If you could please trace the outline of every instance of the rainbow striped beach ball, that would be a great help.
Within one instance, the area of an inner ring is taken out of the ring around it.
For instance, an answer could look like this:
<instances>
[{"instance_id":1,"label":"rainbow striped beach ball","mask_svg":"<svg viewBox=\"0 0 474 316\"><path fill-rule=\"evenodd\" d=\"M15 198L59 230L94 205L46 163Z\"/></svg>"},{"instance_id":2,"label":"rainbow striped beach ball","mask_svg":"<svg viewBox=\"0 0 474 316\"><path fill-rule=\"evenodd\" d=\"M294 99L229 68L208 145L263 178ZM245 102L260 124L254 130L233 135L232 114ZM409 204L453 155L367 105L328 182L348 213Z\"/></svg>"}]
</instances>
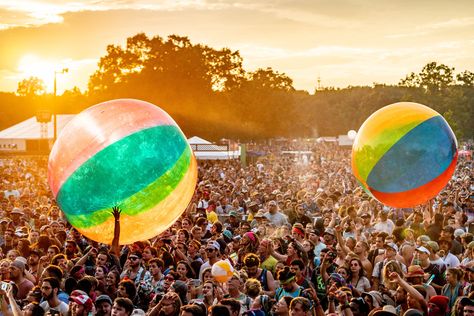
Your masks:
<instances>
[{"instance_id":1,"label":"rainbow striped beach ball","mask_svg":"<svg viewBox=\"0 0 474 316\"><path fill-rule=\"evenodd\" d=\"M444 187L450 179L455 169L457 160L457 141L455 135L446 121L439 113L423 105L409 102L399 102L382 108L371 115L363 124L358 132L352 148L352 166L353 174L367 193L386 205L401 208L412 207L423 203L435 197Z\"/></svg>"},{"instance_id":2,"label":"rainbow striped beach ball","mask_svg":"<svg viewBox=\"0 0 474 316\"><path fill-rule=\"evenodd\" d=\"M174 223L184 211L192 197L197 179L197 164L193 153L183 133L171 117L164 111L153 104L138 100L128 99L119 99L98 104L85 110L73 118L63 129L53 147L49 158L48 171L49 184L58 204L71 224L87 237L98 242L111 243L114 232L114 218L110 211L115 205L122 209L120 220L120 244L129 244L135 241L149 239L161 233Z\"/></svg>"}]
</instances>

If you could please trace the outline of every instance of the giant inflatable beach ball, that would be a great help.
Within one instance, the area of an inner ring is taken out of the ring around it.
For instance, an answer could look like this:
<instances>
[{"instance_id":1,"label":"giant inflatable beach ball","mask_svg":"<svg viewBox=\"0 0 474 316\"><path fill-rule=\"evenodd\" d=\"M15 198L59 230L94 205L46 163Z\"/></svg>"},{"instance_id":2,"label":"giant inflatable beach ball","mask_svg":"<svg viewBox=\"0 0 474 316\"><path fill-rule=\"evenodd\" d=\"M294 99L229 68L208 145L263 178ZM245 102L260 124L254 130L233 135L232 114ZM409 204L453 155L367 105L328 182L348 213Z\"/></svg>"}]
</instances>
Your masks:
<instances>
[{"instance_id":1,"label":"giant inflatable beach ball","mask_svg":"<svg viewBox=\"0 0 474 316\"><path fill-rule=\"evenodd\" d=\"M228 260L220 260L213 264L212 268L211 269L211 273L215 280L220 283L224 283L228 281L233 276L234 270L233 266L231 264Z\"/></svg>"},{"instance_id":2,"label":"giant inflatable beach ball","mask_svg":"<svg viewBox=\"0 0 474 316\"><path fill-rule=\"evenodd\" d=\"M114 232L114 218L111 213L112 207L117 206L122 210L120 218L120 244L127 244L151 238L166 230L184 211L192 197L197 179L197 165L192 151L183 133L171 117L164 111L155 105L142 101L130 99L120 99L102 103L87 109L74 117L63 129L53 147L49 158L48 173L49 184L58 204L71 224L90 239L104 243L111 243Z\"/></svg>"},{"instance_id":3,"label":"giant inflatable beach ball","mask_svg":"<svg viewBox=\"0 0 474 316\"><path fill-rule=\"evenodd\" d=\"M363 124L357 134L352 149L352 169L354 175L367 193L386 205L401 208L411 207L424 203L437 195L444 187L450 179L455 169L457 158L457 141L455 135L446 121L440 114L430 108L420 104L407 102L400 102L382 108L371 115Z\"/></svg>"}]
</instances>

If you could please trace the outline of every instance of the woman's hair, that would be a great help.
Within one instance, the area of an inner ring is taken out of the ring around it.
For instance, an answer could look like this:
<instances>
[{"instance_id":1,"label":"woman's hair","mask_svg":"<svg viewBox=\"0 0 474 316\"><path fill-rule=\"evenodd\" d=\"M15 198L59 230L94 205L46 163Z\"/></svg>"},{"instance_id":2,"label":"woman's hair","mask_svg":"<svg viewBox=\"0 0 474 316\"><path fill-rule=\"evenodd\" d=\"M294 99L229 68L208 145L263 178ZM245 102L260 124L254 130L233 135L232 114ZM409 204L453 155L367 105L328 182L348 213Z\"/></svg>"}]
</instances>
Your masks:
<instances>
[{"instance_id":1,"label":"woman's hair","mask_svg":"<svg viewBox=\"0 0 474 316\"><path fill-rule=\"evenodd\" d=\"M158 256L158 252L157 249L151 246L146 246L145 249L149 249L154 259L155 258Z\"/></svg>"},{"instance_id":2,"label":"woman's hair","mask_svg":"<svg viewBox=\"0 0 474 316\"><path fill-rule=\"evenodd\" d=\"M211 269L213 268L209 267L207 268L206 268L202 271L201 278L201 283L205 282L204 281L204 275L209 272L211 272Z\"/></svg>"},{"instance_id":3,"label":"woman's hair","mask_svg":"<svg viewBox=\"0 0 474 316\"><path fill-rule=\"evenodd\" d=\"M252 267L257 266L257 268L260 264L260 260L259 256L253 253L249 253L244 257L243 262L246 267Z\"/></svg>"},{"instance_id":4,"label":"woman's hair","mask_svg":"<svg viewBox=\"0 0 474 316\"><path fill-rule=\"evenodd\" d=\"M116 280L115 286L119 286L118 285L120 281L120 273L116 270L112 270L108 273L112 273L115 277L115 282Z\"/></svg>"},{"instance_id":5,"label":"woman's hair","mask_svg":"<svg viewBox=\"0 0 474 316\"><path fill-rule=\"evenodd\" d=\"M262 286L259 280L253 278L249 278L245 283L244 287L245 289L245 295L246 293L249 297L254 298L258 296L262 291Z\"/></svg>"},{"instance_id":6,"label":"woman's hair","mask_svg":"<svg viewBox=\"0 0 474 316\"><path fill-rule=\"evenodd\" d=\"M195 273L193 269L189 264L187 261L182 260L177 263L176 267L181 264L185 266L187 271L186 273L186 277L191 279L195 278Z\"/></svg>"},{"instance_id":7,"label":"woman's hair","mask_svg":"<svg viewBox=\"0 0 474 316\"><path fill-rule=\"evenodd\" d=\"M177 233L179 235L181 233L183 233L185 236L185 242L187 242L189 240L190 236L189 232L185 229L179 229Z\"/></svg>"},{"instance_id":8,"label":"woman's hair","mask_svg":"<svg viewBox=\"0 0 474 316\"><path fill-rule=\"evenodd\" d=\"M463 272L461 269L453 267L451 267L447 269L447 272L449 272L455 277L457 281L461 280L462 277L464 273Z\"/></svg>"},{"instance_id":9,"label":"woman's hair","mask_svg":"<svg viewBox=\"0 0 474 316\"><path fill-rule=\"evenodd\" d=\"M135 285L133 281L128 279L126 279L121 281L120 280L119 286L121 285L124 287L129 299L130 298L133 301L136 295L137 291Z\"/></svg>"},{"instance_id":10,"label":"woman's hair","mask_svg":"<svg viewBox=\"0 0 474 316\"><path fill-rule=\"evenodd\" d=\"M349 262L349 265L353 264L352 263L352 261L357 261L359 265L360 269L359 272L359 276L357 277L362 278L364 275L365 277L365 270L360 259L358 258L351 258ZM352 275L352 271L353 270L349 269L349 276L351 279Z\"/></svg>"},{"instance_id":11,"label":"woman's hair","mask_svg":"<svg viewBox=\"0 0 474 316\"><path fill-rule=\"evenodd\" d=\"M390 272L395 272L401 276L405 275L404 274L404 273L401 266L397 261L393 260L391 260L385 265L382 272L382 276L383 284L387 285L393 283L389 278Z\"/></svg>"},{"instance_id":12,"label":"woman's hair","mask_svg":"<svg viewBox=\"0 0 474 316\"><path fill-rule=\"evenodd\" d=\"M20 242L21 240L22 244L22 248L18 250L23 257L28 258L30 251L30 242L27 238L23 238L18 241Z\"/></svg>"}]
</instances>

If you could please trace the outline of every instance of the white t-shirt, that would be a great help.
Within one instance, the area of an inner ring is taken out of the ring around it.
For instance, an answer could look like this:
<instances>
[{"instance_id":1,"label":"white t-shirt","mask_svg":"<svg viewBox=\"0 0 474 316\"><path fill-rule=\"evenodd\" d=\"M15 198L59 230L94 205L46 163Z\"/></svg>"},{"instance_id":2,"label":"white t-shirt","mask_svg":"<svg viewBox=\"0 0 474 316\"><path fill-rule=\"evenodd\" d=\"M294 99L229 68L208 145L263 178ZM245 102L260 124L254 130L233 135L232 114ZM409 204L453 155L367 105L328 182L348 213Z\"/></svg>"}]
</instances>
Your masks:
<instances>
[{"instance_id":1,"label":"white t-shirt","mask_svg":"<svg viewBox=\"0 0 474 316\"><path fill-rule=\"evenodd\" d=\"M63 316L67 316L68 314L69 308L68 304L64 303L61 300L59 305L53 308L50 307L48 301L44 301L39 305L43 308L46 314L50 309L57 311Z\"/></svg>"},{"instance_id":2,"label":"white t-shirt","mask_svg":"<svg viewBox=\"0 0 474 316\"><path fill-rule=\"evenodd\" d=\"M389 219L388 219L384 222L379 222L375 225L374 226L375 230L381 232L385 232L389 235L391 235L393 231L395 226L393 222Z\"/></svg>"},{"instance_id":3,"label":"white t-shirt","mask_svg":"<svg viewBox=\"0 0 474 316\"><path fill-rule=\"evenodd\" d=\"M454 255L449 252L446 256L442 258L444 262L445 263L447 268L452 268L456 267L460 265L460 262L458 258Z\"/></svg>"}]
</instances>

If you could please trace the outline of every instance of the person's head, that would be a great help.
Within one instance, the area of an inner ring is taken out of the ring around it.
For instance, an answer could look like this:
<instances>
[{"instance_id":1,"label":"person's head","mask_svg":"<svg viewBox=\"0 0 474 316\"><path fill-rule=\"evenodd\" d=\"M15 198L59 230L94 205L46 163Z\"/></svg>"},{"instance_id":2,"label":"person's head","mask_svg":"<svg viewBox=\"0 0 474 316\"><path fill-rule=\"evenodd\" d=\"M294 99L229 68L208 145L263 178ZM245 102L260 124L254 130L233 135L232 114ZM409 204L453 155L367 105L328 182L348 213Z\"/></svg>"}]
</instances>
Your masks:
<instances>
[{"instance_id":1,"label":"person's head","mask_svg":"<svg viewBox=\"0 0 474 316\"><path fill-rule=\"evenodd\" d=\"M347 280L350 274L350 270L347 266L343 265L342 265L337 268L336 273L340 275L346 280Z\"/></svg>"},{"instance_id":2,"label":"person's head","mask_svg":"<svg viewBox=\"0 0 474 316\"><path fill-rule=\"evenodd\" d=\"M426 247L422 246L415 249L415 256L417 256L419 260L423 262L427 262L431 253Z\"/></svg>"},{"instance_id":3,"label":"person's head","mask_svg":"<svg viewBox=\"0 0 474 316\"><path fill-rule=\"evenodd\" d=\"M96 310L96 315L99 316L109 316L111 315L112 307L113 303L111 299L108 295L101 295L96 298L95 304Z\"/></svg>"},{"instance_id":4,"label":"person's head","mask_svg":"<svg viewBox=\"0 0 474 316\"><path fill-rule=\"evenodd\" d=\"M135 298L136 294L136 289L135 285L133 281L128 279L125 279L121 281L120 280L117 291L117 296L119 297L123 297L128 298L132 300Z\"/></svg>"},{"instance_id":5,"label":"person's head","mask_svg":"<svg viewBox=\"0 0 474 316\"><path fill-rule=\"evenodd\" d=\"M278 271L277 276L277 280L280 281L280 284L284 290L291 292L295 289L294 288L296 282L295 278L295 274L291 272L289 267L285 266L286 267L282 270Z\"/></svg>"},{"instance_id":6,"label":"person's head","mask_svg":"<svg viewBox=\"0 0 474 316\"><path fill-rule=\"evenodd\" d=\"M154 258L149 261L149 270L151 274L152 275L156 275L162 272L164 267L164 264L162 260L158 258Z\"/></svg>"},{"instance_id":7,"label":"person's head","mask_svg":"<svg viewBox=\"0 0 474 316\"><path fill-rule=\"evenodd\" d=\"M106 266L102 266L97 266L96 267L94 275L96 279L100 280L104 280L106 277L108 272L108 268Z\"/></svg>"},{"instance_id":8,"label":"person's head","mask_svg":"<svg viewBox=\"0 0 474 316\"><path fill-rule=\"evenodd\" d=\"M201 283L203 283L207 281L212 281L213 279L212 273L211 269L213 268L209 267L207 268L205 268L202 272L201 279Z\"/></svg>"},{"instance_id":9,"label":"person's head","mask_svg":"<svg viewBox=\"0 0 474 316\"><path fill-rule=\"evenodd\" d=\"M354 275L361 277L364 275L364 271L361 260L357 258L351 258L349 262L350 274L351 276Z\"/></svg>"},{"instance_id":10,"label":"person's head","mask_svg":"<svg viewBox=\"0 0 474 316\"><path fill-rule=\"evenodd\" d=\"M449 306L449 298L445 296L439 295L435 295L430 298L428 304L428 315L431 316L445 316L448 310Z\"/></svg>"},{"instance_id":11,"label":"person's head","mask_svg":"<svg viewBox=\"0 0 474 316\"><path fill-rule=\"evenodd\" d=\"M107 266L109 261L109 255L107 251L102 250L100 251L99 251L96 257L96 266L101 266L99 265L106 266Z\"/></svg>"},{"instance_id":12,"label":"person's head","mask_svg":"<svg viewBox=\"0 0 474 316\"><path fill-rule=\"evenodd\" d=\"M206 249L206 253L209 259L214 259L218 257L219 256L220 248L220 244L216 241L209 241L207 244Z\"/></svg>"},{"instance_id":13,"label":"person's head","mask_svg":"<svg viewBox=\"0 0 474 316\"><path fill-rule=\"evenodd\" d=\"M158 254L157 249L151 246L146 246L144 250L142 255L145 262L150 262L148 261L154 258L157 258Z\"/></svg>"},{"instance_id":14,"label":"person's head","mask_svg":"<svg viewBox=\"0 0 474 316\"><path fill-rule=\"evenodd\" d=\"M186 261L183 260L178 262L176 267L176 271L182 280L183 279L190 278L194 278L194 272L193 270L187 261Z\"/></svg>"},{"instance_id":15,"label":"person's head","mask_svg":"<svg viewBox=\"0 0 474 316\"><path fill-rule=\"evenodd\" d=\"M290 271L295 274L296 277L301 277L304 272L305 266L302 260L298 259L296 259L292 261L290 265Z\"/></svg>"},{"instance_id":16,"label":"person's head","mask_svg":"<svg viewBox=\"0 0 474 316\"><path fill-rule=\"evenodd\" d=\"M380 232L376 235L375 242L377 249L382 249L384 246L386 237L388 236L387 233L384 232Z\"/></svg>"},{"instance_id":17,"label":"person's head","mask_svg":"<svg viewBox=\"0 0 474 316\"><path fill-rule=\"evenodd\" d=\"M234 272L232 276L227 282L227 284L229 292L234 291L240 291L240 290L242 286L242 282L240 276L240 275L237 271L235 272Z\"/></svg>"},{"instance_id":18,"label":"person's head","mask_svg":"<svg viewBox=\"0 0 474 316\"><path fill-rule=\"evenodd\" d=\"M115 270L113 270L109 272L106 277L106 286L110 287L114 287L118 286L119 280L120 282L120 277L119 273Z\"/></svg>"},{"instance_id":19,"label":"person's head","mask_svg":"<svg viewBox=\"0 0 474 316\"><path fill-rule=\"evenodd\" d=\"M443 250L446 254L450 251L452 244L452 240L449 238L440 238L438 242L438 243L440 250Z\"/></svg>"},{"instance_id":20,"label":"person's head","mask_svg":"<svg viewBox=\"0 0 474 316\"><path fill-rule=\"evenodd\" d=\"M200 306L196 304L188 304L190 305L185 305L181 307L180 312L180 316L206 316L206 313L204 309ZM238 316L238 314L236 315L231 315L234 316Z\"/></svg>"},{"instance_id":21,"label":"person's head","mask_svg":"<svg viewBox=\"0 0 474 316\"><path fill-rule=\"evenodd\" d=\"M260 263L260 259L257 255L252 253L248 253L244 258L243 261L244 265L249 276L255 276L259 267Z\"/></svg>"},{"instance_id":22,"label":"person's head","mask_svg":"<svg viewBox=\"0 0 474 316\"><path fill-rule=\"evenodd\" d=\"M262 291L262 287L260 281L254 278L250 278L245 281L244 290L246 295L247 294L249 297L254 298L258 296Z\"/></svg>"},{"instance_id":23,"label":"person's head","mask_svg":"<svg viewBox=\"0 0 474 316\"><path fill-rule=\"evenodd\" d=\"M452 267L451 267L447 269L446 274L446 281L449 283L455 283L462 279L463 274L463 271L460 269Z\"/></svg>"},{"instance_id":24,"label":"person's head","mask_svg":"<svg viewBox=\"0 0 474 316\"><path fill-rule=\"evenodd\" d=\"M60 285L59 281L55 278L51 277L49 277L42 280L41 289L42 295L45 300L49 300L52 299L57 296L58 290L59 292Z\"/></svg>"},{"instance_id":25,"label":"person's head","mask_svg":"<svg viewBox=\"0 0 474 316\"><path fill-rule=\"evenodd\" d=\"M91 298L84 292L80 290L74 290L69 297L69 310L71 311L71 315L74 316L84 316L88 314L93 308L93 303Z\"/></svg>"},{"instance_id":26,"label":"person's head","mask_svg":"<svg viewBox=\"0 0 474 316\"><path fill-rule=\"evenodd\" d=\"M25 264L21 260L17 259L13 261L12 261L10 265L10 278L15 281L20 279L24 276Z\"/></svg>"},{"instance_id":27,"label":"person's head","mask_svg":"<svg viewBox=\"0 0 474 316\"><path fill-rule=\"evenodd\" d=\"M467 298L469 299L463 300L463 306L464 304L463 311L464 316L473 316L474 314L474 300Z\"/></svg>"},{"instance_id":28,"label":"person's head","mask_svg":"<svg viewBox=\"0 0 474 316\"><path fill-rule=\"evenodd\" d=\"M398 286L397 288L394 296L395 302L398 305L403 304L407 302L407 292L402 288L404 287Z\"/></svg>"},{"instance_id":29,"label":"person's head","mask_svg":"<svg viewBox=\"0 0 474 316\"><path fill-rule=\"evenodd\" d=\"M274 311L275 315L280 316L287 316L289 315L290 305L293 298L289 296L283 296L274 306Z\"/></svg>"},{"instance_id":30,"label":"person's head","mask_svg":"<svg viewBox=\"0 0 474 316\"><path fill-rule=\"evenodd\" d=\"M130 260L130 267L134 268L140 265L141 263L142 258L142 254L140 252L136 251L137 252L132 252L128 257L129 262Z\"/></svg>"},{"instance_id":31,"label":"person's head","mask_svg":"<svg viewBox=\"0 0 474 316\"><path fill-rule=\"evenodd\" d=\"M53 263L52 264L60 267L63 271L67 271L68 269L68 260L65 254L60 253L53 256L51 263Z\"/></svg>"},{"instance_id":32,"label":"person's head","mask_svg":"<svg viewBox=\"0 0 474 316\"><path fill-rule=\"evenodd\" d=\"M293 316L307 316L310 314L310 310L311 306L310 302L307 298L301 297L295 297L297 298L293 298L290 304L290 315Z\"/></svg>"},{"instance_id":33,"label":"person's head","mask_svg":"<svg viewBox=\"0 0 474 316\"><path fill-rule=\"evenodd\" d=\"M32 302L29 303L23 307L22 311L24 316L44 316L45 312L43 308L37 303L31 303Z\"/></svg>"},{"instance_id":34,"label":"person's head","mask_svg":"<svg viewBox=\"0 0 474 316\"><path fill-rule=\"evenodd\" d=\"M228 298L221 300L221 302L220 303L228 308L230 312L231 316L238 316L240 315L241 305L240 301L237 300L232 298ZM191 315L187 315L187 316L191 316ZM197 316L195 315L193 315L193 316Z\"/></svg>"},{"instance_id":35,"label":"person's head","mask_svg":"<svg viewBox=\"0 0 474 316\"><path fill-rule=\"evenodd\" d=\"M161 301L162 310L161 308L161 310L163 314L167 316L172 315L178 315L179 312L182 305L181 299L180 299L179 295L175 292L167 292L163 297Z\"/></svg>"},{"instance_id":36,"label":"person's head","mask_svg":"<svg viewBox=\"0 0 474 316\"><path fill-rule=\"evenodd\" d=\"M115 299L115 300L112 307L111 314L113 316L129 316L132 314L134 307L133 303L129 298L119 297Z\"/></svg>"}]
</instances>

